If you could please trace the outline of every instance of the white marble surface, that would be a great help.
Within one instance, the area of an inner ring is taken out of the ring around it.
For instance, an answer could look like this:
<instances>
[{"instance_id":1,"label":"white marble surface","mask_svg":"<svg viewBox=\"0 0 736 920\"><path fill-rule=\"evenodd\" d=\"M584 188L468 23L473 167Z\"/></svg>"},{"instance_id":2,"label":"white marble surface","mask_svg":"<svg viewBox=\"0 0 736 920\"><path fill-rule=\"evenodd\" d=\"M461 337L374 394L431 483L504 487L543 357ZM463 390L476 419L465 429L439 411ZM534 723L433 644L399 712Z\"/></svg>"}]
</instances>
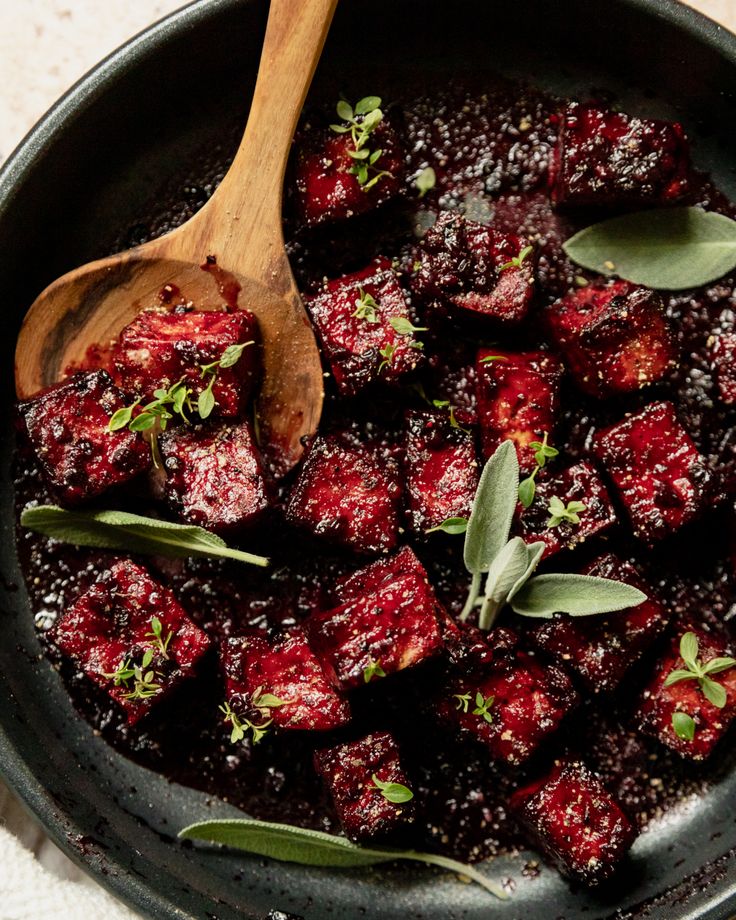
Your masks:
<instances>
[{"instance_id":1,"label":"white marble surface","mask_svg":"<svg viewBox=\"0 0 736 920\"><path fill-rule=\"evenodd\" d=\"M6 158L35 122L65 90L102 58L134 34L183 4L177 0L22 0L0 0L0 85L6 89L0 95L0 161ZM27 846L33 850L46 868L60 877L79 880L88 887L95 884L70 862L45 836L36 822L27 816L9 791L0 782L0 820ZM736 0L698 0L691 4L736 31ZM2 900L4 867L0 865L0 917L4 920L17 920L4 912ZM31 907L22 920L46 920ZM135 917L123 909L119 915Z\"/></svg>"}]
</instances>

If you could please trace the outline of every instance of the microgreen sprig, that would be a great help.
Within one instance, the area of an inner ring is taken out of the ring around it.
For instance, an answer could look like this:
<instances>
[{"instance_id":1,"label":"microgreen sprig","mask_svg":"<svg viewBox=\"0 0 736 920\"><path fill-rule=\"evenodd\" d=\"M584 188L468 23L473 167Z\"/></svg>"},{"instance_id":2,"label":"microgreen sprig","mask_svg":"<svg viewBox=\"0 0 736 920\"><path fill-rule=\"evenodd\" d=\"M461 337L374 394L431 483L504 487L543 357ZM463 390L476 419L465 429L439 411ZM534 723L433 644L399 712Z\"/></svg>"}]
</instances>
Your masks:
<instances>
[{"instance_id":1,"label":"microgreen sprig","mask_svg":"<svg viewBox=\"0 0 736 920\"><path fill-rule=\"evenodd\" d=\"M718 708L722 708L726 705L727 697L725 688L710 676L736 666L736 659L729 657L717 657L704 662L698 657L699 651L699 643L696 634L688 630L681 638L679 650L681 657L685 664L685 669L674 669L667 677L664 682L665 687L687 680L696 680L701 691L708 701Z\"/></svg>"},{"instance_id":2,"label":"microgreen sprig","mask_svg":"<svg viewBox=\"0 0 736 920\"><path fill-rule=\"evenodd\" d=\"M379 353L383 359L378 366L378 374L386 367L389 367L392 362L398 346L387 342L379 351Z\"/></svg>"},{"instance_id":3,"label":"microgreen sprig","mask_svg":"<svg viewBox=\"0 0 736 920\"><path fill-rule=\"evenodd\" d=\"M559 451L548 444L548 432L545 431L543 435L543 441L532 441L529 446L535 451L535 461L536 465L531 474L519 483L518 496L519 500L524 508L528 508L532 504L536 491L536 477L540 470L545 467L547 460L555 458L559 455Z\"/></svg>"},{"instance_id":4,"label":"microgreen sprig","mask_svg":"<svg viewBox=\"0 0 736 920\"><path fill-rule=\"evenodd\" d=\"M524 262L533 251L533 247L529 245L522 249L518 255L500 266L498 272L500 273L512 268L521 268Z\"/></svg>"},{"instance_id":5,"label":"microgreen sprig","mask_svg":"<svg viewBox=\"0 0 736 920\"><path fill-rule=\"evenodd\" d=\"M465 713L468 713L471 699L471 693L465 693L463 694L453 694L453 698L457 700L456 709Z\"/></svg>"},{"instance_id":6,"label":"microgreen sprig","mask_svg":"<svg viewBox=\"0 0 736 920\"><path fill-rule=\"evenodd\" d=\"M246 342L227 346L218 360L204 365L200 365L200 379L209 378L207 385L200 393L198 397L197 410L200 418L205 419L209 417L216 404L213 387L220 369L226 369L234 366L240 359L245 348L255 344L253 340Z\"/></svg>"},{"instance_id":7,"label":"microgreen sprig","mask_svg":"<svg viewBox=\"0 0 736 920\"><path fill-rule=\"evenodd\" d=\"M355 176L360 186L366 191L375 185L381 178L392 176L390 172L382 169L377 165L383 153L381 148L370 149L368 141L383 119L380 96L367 96L358 101L354 108L343 99L336 106L337 115L347 124L330 124L331 130L338 134L350 133L353 147L348 153L354 163L347 172Z\"/></svg>"},{"instance_id":8,"label":"microgreen sprig","mask_svg":"<svg viewBox=\"0 0 736 920\"><path fill-rule=\"evenodd\" d=\"M410 801L414 796L413 792L406 786L400 783L381 781L375 773L371 776L373 785L372 788L379 790L382 796L388 801L395 804L401 804Z\"/></svg>"},{"instance_id":9,"label":"microgreen sprig","mask_svg":"<svg viewBox=\"0 0 736 920\"><path fill-rule=\"evenodd\" d=\"M677 711L672 714L671 722L674 732L681 740L690 741L694 740L696 727L694 719L688 714L682 711Z\"/></svg>"},{"instance_id":10,"label":"microgreen sprig","mask_svg":"<svg viewBox=\"0 0 736 920\"><path fill-rule=\"evenodd\" d=\"M151 631L146 634L146 638L152 639L152 651L157 651L163 658L168 659L168 648L173 635L173 631L169 631L165 638L163 636L163 629L162 624L159 618L154 616L150 620ZM144 667L148 666L144 663Z\"/></svg>"},{"instance_id":11,"label":"microgreen sprig","mask_svg":"<svg viewBox=\"0 0 736 920\"><path fill-rule=\"evenodd\" d=\"M424 197L427 193L435 187L436 183L436 173L432 166L427 166L418 173L414 181L419 193L420 198Z\"/></svg>"},{"instance_id":12,"label":"microgreen sprig","mask_svg":"<svg viewBox=\"0 0 736 920\"><path fill-rule=\"evenodd\" d=\"M458 429L469 435L470 431L459 424L455 415L455 407L451 404L449 400L444 400L436 399L432 401L432 405L436 408L447 408L449 411L450 428Z\"/></svg>"},{"instance_id":13,"label":"microgreen sprig","mask_svg":"<svg viewBox=\"0 0 736 920\"><path fill-rule=\"evenodd\" d=\"M486 722L491 723L493 722L493 716L490 710L495 699L495 695L490 695L486 698L479 690L475 697L475 707L472 711L473 715L481 716Z\"/></svg>"},{"instance_id":14,"label":"microgreen sprig","mask_svg":"<svg viewBox=\"0 0 736 920\"><path fill-rule=\"evenodd\" d=\"M259 725L240 717L231 707L227 701L218 707L225 717L223 721L231 725L230 742L234 744L244 739L248 731L251 731L253 745L259 743L267 733L268 728L271 724L273 720L269 718Z\"/></svg>"},{"instance_id":15,"label":"microgreen sprig","mask_svg":"<svg viewBox=\"0 0 736 920\"><path fill-rule=\"evenodd\" d=\"M572 500L565 505L559 497L554 496L550 498L548 505L548 512L550 516L547 522L547 529L552 529L558 526L565 521L575 525L580 524L580 519L579 514L586 510L586 506L583 502Z\"/></svg>"},{"instance_id":16,"label":"microgreen sprig","mask_svg":"<svg viewBox=\"0 0 736 920\"><path fill-rule=\"evenodd\" d=\"M157 681L159 675L152 670L146 670L147 665L142 664L139 666L134 666L133 685L133 689L124 695L124 699L131 701L147 699L161 692L161 686ZM144 653L144 661L146 656Z\"/></svg>"},{"instance_id":17,"label":"microgreen sprig","mask_svg":"<svg viewBox=\"0 0 736 920\"><path fill-rule=\"evenodd\" d=\"M380 660L371 660L365 667L363 670L363 679L365 684L371 683L374 677L382 678L387 676L380 663Z\"/></svg>"},{"instance_id":18,"label":"microgreen sprig","mask_svg":"<svg viewBox=\"0 0 736 920\"><path fill-rule=\"evenodd\" d=\"M373 324L380 322L378 311L380 305L370 293L366 293L362 287L359 287L359 295L355 302L356 308L352 315L353 317L361 319Z\"/></svg>"}]
</instances>

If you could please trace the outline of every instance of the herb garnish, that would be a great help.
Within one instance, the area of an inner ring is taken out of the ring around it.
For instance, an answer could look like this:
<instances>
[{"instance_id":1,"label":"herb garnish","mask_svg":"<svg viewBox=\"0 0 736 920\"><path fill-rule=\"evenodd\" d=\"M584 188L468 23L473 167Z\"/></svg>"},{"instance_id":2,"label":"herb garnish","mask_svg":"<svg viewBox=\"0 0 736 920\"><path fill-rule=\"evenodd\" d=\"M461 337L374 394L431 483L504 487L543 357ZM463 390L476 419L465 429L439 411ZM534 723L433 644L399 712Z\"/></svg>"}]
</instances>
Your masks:
<instances>
[{"instance_id":1,"label":"herb garnish","mask_svg":"<svg viewBox=\"0 0 736 920\"><path fill-rule=\"evenodd\" d=\"M160 619L154 616L150 620L151 631L146 633L146 637L152 639L152 651L157 651L163 658L168 659L168 647L173 635L173 631L169 631L165 639L163 637L163 628ZM144 667L148 666L144 662Z\"/></svg>"},{"instance_id":2,"label":"herb garnish","mask_svg":"<svg viewBox=\"0 0 736 920\"><path fill-rule=\"evenodd\" d=\"M381 781L374 773L371 778L375 788L379 790L384 798L391 803L400 804L410 801L414 796L413 792L406 786L399 783Z\"/></svg>"},{"instance_id":3,"label":"herb garnish","mask_svg":"<svg viewBox=\"0 0 736 920\"><path fill-rule=\"evenodd\" d=\"M559 497L554 496L550 498L548 505L548 512L550 516L547 522L547 529L552 529L558 526L564 521L577 525L580 521L579 514L586 510L586 506L583 502L572 500L565 505Z\"/></svg>"},{"instance_id":4,"label":"herb garnish","mask_svg":"<svg viewBox=\"0 0 736 920\"><path fill-rule=\"evenodd\" d=\"M273 720L269 718L261 724L257 725L252 722L237 715L232 709L227 701L217 708L226 716L223 721L230 724L232 727L230 738L230 743L236 743L243 740L247 732L251 731L253 744L258 744L267 733L267 730Z\"/></svg>"},{"instance_id":5,"label":"herb garnish","mask_svg":"<svg viewBox=\"0 0 736 920\"><path fill-rule=\"evenodd\" d=\"M456 710L461 710L465 713L468 713L471 697L471 693L466 693L462 694L453 694L453 698L457 700Z\"/></svg>"},{"instance_id":6,"label":"herb garnish","mask_svg":"<svg viewBox=\"0 0 736 920\"><path fill-rule=\"evenodd\" d=\"M214 557L228 558L263 567L270 565L267 558L229 547L221 538L197 526L180 524L115 510L91 511L67 510L54 505L43 505L24 509L20 517L20 525L63 543L133 553L158 555L171 558Z\"/></svg>"},{"instance_id":7,"label":"herb garnish","mask_svg":"<svg viewBox=\"0 0 736 920\"><path fill-rule=\"evenodd\" d=\"M379 305L370 293L366 293L362 287L359 287L359 295L355 302L356 308L351 317L362 319L374 324L380 322L378 314Z\"/></svg>"},{"instance_id":8,"label":"herb garnish","mask_svg":"<svg viewBox=\"0 0 736 920\"><path fill-rule=\"evenodd\" d=\"M388 367L392 362L398 346L388 343L378 350L383 359L378 367L378 373L380 373L384 367Z\"/></svg>"},{"instance_id":9,"label":"herb garnish","mask_svg":"<svg viewBox=\"0 0 736 920\"><path fill-rule=\"evenodd\" d=\"M463 517L452 517L447 519L440 524L426 530L426 534L442 531L449 534L456 535L465 533L467 529L468 519Z\"/></svg>"},{"instance_id":10,"label":"herb garnish","mask_svg":"<svg viewBox=\"0 0 736 920\"><path fill-rule=\"evenodd\" d=\"M736 666L736 659L729 657L717 657L705 662L698 659L699 645L698 639L694 632L688 631L681 637L679 650L686 667L682 669L675 669L667 677L664 682L665 687L687 680L696 680L703 694L710 703L719 708L726 706L727 696L725 688L709 676L721 672Z\"/></svg>"},{"instance_id":11,"label":"herb garnish","mask_svg":"<svg viewBox=\"0 0 736 920\"><path fill-rule=\"evenodd\" d=\"M436 399L432 401L432 405L436 408L449 408L449 419L451 428L458 429L469 435L470 431L459 424L455 415L455 407L451 404L449 400L444 400Z\"/></svg>"},{"instance_id":12,"label":"herb garnish","mask_svg":"<svg viewBox=\"0 0 736 920\"><path fill-rule=\"evenodd\" d=\"M608 613L636 606L646 600L646 595L631 585L600 577L572 574L551 574L532 577L545 549L545 544L540 541L528 545L519 537L508 539L517 504L519 485L519 466L515 447L508 439L498 447L483 469L465 534L464 562L472 578L467 599L460 617L464 621L480 603L479 627L489 629L501 609L507 604L519 615L548 618L556 612L567 613L574 616ZM542 451L551 451L544 441L539 444L537 461L547 458ZM486 574L484 598L479 601L482 576Z\"/></svg>"},{"instance_id":13,"label":"herb garnish","mask_svg":"<svg viewBox=\"0 0 736 920\"><path fill-rule=\"evenodd\" d=\"M338 115L347 125L334 124L330 125L331 130L338 134L351 133L353 148L347 152L354 162L348 172L356 177L360 186L366 191L376 184L381 178L393 175L385 170L381 170L377 164L383 153L382 149L378 148L371 150L368 144L369 139L383 119L380 96L368 96L358 101L354 108L344 100L337 103L336 110Z\"/></svg>"},{"instance_id":14,"label":"herb garnish","mask_svg":"<svg viewBox=\"0 0 736 920\"><path fill-rule=\"evenodd\" d=\"M695 730L696 728L694 719L687 713L681 711L677 711L672 714L671 722L674 732L679 738L686 741L690 741L694 740Z\"/></svg>"},{"instance_id":15,"label":"herb garnish","mask_svg":"<svg viewBox=\"0 0 736 920\"><path fill-rule=\"evenodd\" d=\"M475 707L472 711L472 714L481 716L486 722L491 723L493 722L493 714L489 711L495 699L494 694L484 698L483 694L479 690L475 697Z\"/></svg>"},{"instance_id":16,"label":"herb garnish","mask_svg":"<svg viewBox=\"0 0 736 920\"><path fill-rule=\"evenodd\" d=\"M480 363L482 364L494 362L498 361L505 362L509 362L509 357L502 355L488 355L481 359Z\"/></svg>"},{"instance_id":17,"label":"herb garnish","mask_svg":"<svg viewBox=\"0 0 736 920\"><path fill-rule=\"evenodd\" d=\"M469 879L500 899L506 900L508 895L503 888L482 874L477 868L440 855L407 850L372 849L355 844L342 837L290 825L241 818L205 821L193 824L181 830L178 837L221 844L261 856L304 865L337 868L364 867L402 860L413 861L436 866Z\"/></svg>"},{"instance_id":18,"label":"herb garnish","mask_svg":"<svg viewBox=\"0 0 736 920\"><path fill-rule=\"evenodd\" d=\"M371 683L374 677L382 678L387 676L381 665L379 660L371 660L367 666L363 669L363 679L365 684Z\"/></svg>"},{"instance_id":19,"label":"herb garnish","mask_svg":"<svg viewBox=\"0 0 736 920\"><path fill-rule=\"evenodd\" d=\"M128 688L129 682L134 680L133 689L124 695L123 699L131 701L147 699L162 691L161 685L156 682L159 676L155 671L149 669L154 653L154 649L148 649L144 654L141 664L137 665L132 664L130 658L125 658L114 672L110 673L101 672L102 676L113 681L114 686Z\"/></svg>"},{"instance_id":20,"label":"herb garnish","mask_svg":"<svg viewBox=\"0 0 736 920\"><path fill-rule=\"evenodd\" d=\"M252 340L244 343L227 346L218 360L207 365L200 365L200 376L203 380L209 376L209 381L205 389L200 392L197 407L200 418L205 419L210 415L217 403L212 389L219 370L232 367L239 361L245 348L256 343Z\"/></svg>"},{"instance_id":21,"label":"herb garnish","mask_svg":"<svg viewBox=\"0 0 736 920\"><path fill-rule=\"evenodd\" d=\"M535 458L536 466L530 475L519 483L518 494L519 500L524 508L529 508L533 501L536 491L536 477L540 470L545 467L547 460L555 458L559 455L559 451L548 444L548 432L545 431L541 442L537 441L531 442L529 446L535 451Z\"/></svg>"},{"instance_id":22,"label":"herb garnish","mask_svg":"<svg viewBox=\"0 0 736 920\"><path fill-rule=\"evenodd\" d=\"M522 249L518 255L500 266L498 269L499 274L511 268L521 268L524 262L533 251L533 247L530 244Z\"/></svg>"},{"instance_id":23,"label":"herb garnish","mask_svg":"<svg viewBox=\"0 0 736 920\"><path fill-rule=\"evenodd\" d=\"M414 326L412 322L407 318L399 316L395 316L390 318L389 322L393 329L400 335L404 336L411 335L416 332L428 331L428 327L420 327Z\"/></svg>"},{"instance_id":24,"label":"herb garnish","mask_svg":"<svg viewBox=\"0 0 736 920\"><path fill-rule=\"evenodd\" d=\"M427 192L434 188L436 183L436 175L435 171L431 166L427 166L419 172L415 179L415 185L419 192L419 197L421 198L425 196Z\"/></svg>"}]
</instances>

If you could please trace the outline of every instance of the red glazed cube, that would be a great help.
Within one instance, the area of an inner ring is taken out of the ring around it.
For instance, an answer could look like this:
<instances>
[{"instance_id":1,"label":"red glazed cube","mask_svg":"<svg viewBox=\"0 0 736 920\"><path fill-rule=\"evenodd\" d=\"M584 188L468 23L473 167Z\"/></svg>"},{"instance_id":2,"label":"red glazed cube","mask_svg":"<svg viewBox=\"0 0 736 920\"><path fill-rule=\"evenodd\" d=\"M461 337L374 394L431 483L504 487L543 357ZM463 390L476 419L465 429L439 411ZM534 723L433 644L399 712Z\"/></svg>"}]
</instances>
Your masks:
<instances>
[{"instance_id":1,"label":"red glazed cube","mask_svg":"<svg viewBox=\"0 0 736 920\"><path fill-rule=\"evenodd\" d=\"M606 110L591 104L571 103L562 116L558 142L551 168L552 199L559 206L631 206L664 205L679 201L687 191L690 168L689 148L682 126L678 123L644 119Z\"/></svg>"},{"instance_id":2,"label":"red glazed cube","mask_svg":"<svg viewBox=\"0 0 736 920\"><path fill-rule=\"evenodd\" d=\"M593 465L587 462L582 462L548 478L538 479L533 503L526 509L519 504L514 532L528 543L539 541L544 542L546 547L542 558L546 558L565 549L573 549L588 539L601 533L616 523L617 517L605 485ZM579 524L567 519L553 527L548 526L551 517L550 502L554 498L559 498L566 509L570 502L580 502L586 507L578 512Z\"/></svg>"},{"instance_id":3,"label":"red glazed cube","mask_svg":"<svg viewBox=\"0 0 736 920\"><path fill-rule=\"evenodd\" d=\"M498 660L479 677L468 675L453 678L435 699L435 710L439 721L473 737L488 749L493 759L514 765L524 762L556 731L564 718L578 704L578 696L565 672L555 665L542 666L535 657L505 644L497 649Z\"/></svg>"},{"instance_id":4,"label":"red glazed cube","mask_svg":"<svg viewBox=\"0 0 736 920\"><path fill-rule=\"evenodd\" d=\"M381 457L377 449L369 446L351 444L337 436L319 437L315 440L304 462L288 500L286 514L288 520L318 536L365 554L389 553L396 545L398 537L401 488L396 464L389 459Z\"/></svg>"},{"instance_id":5,"label":"red glazed cube","mask_svg":"<svg viewBox=\"0 0 736 920\"><path fill-rule=\"evenodd\" d=\"M376 785L373 777L384 783L397 783L410 788L401 764L399 748L391 734L387 732L375 732L360 739L317 751L314 758L315 768L330 791L345 834L354 841L367 841L384 838L404 828L414 821L413 801L398 804L390 802Z\"/></svg>"},{"instance_id":6,"label":"red glazed cube","mask_svg":"<svg viewBox=\"0 0 736 920\"><path fill-rule=\"evenodd\" d=\"M721 333L716 339L712 349L712 358L721 402L727 405L733 405L736 401L736 333Z\"/></svg>"},{"instance_id":7,"label":"red glazed cube","mask_svg":"<svg viewBox=\"0 0 736 920\"><path fill-rule=\"evenodd\" d=\"M353 689L371 681L378 665L385 676L417 665L439 654L444 647L437 615L439 604L433 590L423 574L408 570L402 574L388 577L368 593L355 595L335 609L312 615L303 623L309 642L334 685L342 690ZM369 572L368 581L380 577ZM357 581L353 581L353 589L357 588ZM346 593L353 594L349 585Z\"/></svg>"},{"instance_id":8,"label":"red glazed cube","mask_svg":"<svg viewBox=\"0 0 736 920\"><path fill-rule=\"evenodd\" d=\"M151 579L145 569L129 561L120 561L103 573L99 580L66 611L54 628L53 637L58 648L75 662L90 679L104 689L124 710L129 724L136 722L183 681L194 674L196 664L210 645L209 637L191 621L170 590ZM146 654L152 650L153 656L149 664L134 676L133 667L142 665ZM160 624L160 640L154 633L156 618ZM151 679L141 683L138 678L150 675Z\"/></svg>"},{"instance_id":9,"label":"red glazed cube","mask_svg":"<svg viewBox=\"0 0 736 920\"><path fill-rule=\"evenodd\" d=\"M657 402L598 433L594 440L594 453L603 464L614 483L628 512L633 530L637 537L650 544L675 532L698 516L705 510L714 491L715 477L688 434L678 420L673 405L668 402Z\"/></svg>"},{"instance_id":10,"label":"red glazed cube","mask_svg":"<svg viewBox=\"0 0 736 920\"><path fill-rule=\"evenodd\" d=\"M518 322L527 314L533 294L534 260L526 239L501 232L453 213L446 212L441 214L423 239L418 268L413 277L413 290L425 300L441 302L476 316L486 317L505 322Z\"/></svg>"},{"instance_id":11,"label":"red glazed cube","mask_svg":"<svg viewBox=\"0 0 736 920\"><path fill-rule=\"evenodd\" d=\"M152 399L155 389L168 388L184 377L196 397L209 383L209 376L202 378L201 366L220 360L227 347L250 342L234 365L217 370L212 389L216 403L213 413L225 417L234 417L242 413L256 383L260 367L257 319L248 309L231 312L208 311L172 312L144 311L123 330L114 352L114 363L118 382L125 391L139 395L144 401Z\"/></svg>"},{"instance_id":12,"label":"red glazed cube","mask_svg":"<svg viewBox=\"0 0 736 920\"><path fill-rule=\"evenodd\" d=\"M617 559L613 554L605 554L583 569L582 574L616 580L633 586L644 592L648 599L636 607L605 615L571 617L566 615L559 615L532 628L529 634L536 645L562 662L577 674L589 690L595 693L614 690L620 683L629 667L637 661L667 626L668 613L630 563Z\"/></svg>"},{"instance_id":13,"label":"red glazed cube","mask_svg":"<svg viewBox=\"0 0 736 920\"><path fill-rule=\"evenodd\" d=\"M512 440L516 446L521 472L530 472L535 466L535 450L529 446L532 442L541 441L545 432L552 433L557 415L559 386L563 370L559 361L551 355L542 351L514 353L492 349L480 349L477 356L477 404L483 454L488 459L505 439Z\"/></svg>"},{"instance_id":14,"label":"red glazed cube","mask_svg":"<svg viewBox=\"0 0 736 920\"><path fill-rule=\"evenodd\" d=\"M111 416L126 404L123 395L113 383L107 372L101 370L78 374L19 405L19 410L31 443L52 492L62 504L74 505L101 494L111 487L125 483L148 468L151 464L150 449L139 434L124 430L110 433L108 426Z\"/></svg>"},{"instance_id":15,"label":"red glazed cube","mask_svg":"<svg viewBox=\"0 0 736 920\"><path fill-rule=\"evenodd\" d=\"M359 272L326 282L323 290L314 296L304 299L320 339L323 353L329 364L341 395L351 396L378 380L395 383L418 366L423 357L419 343L412 334L400 334L392 325L392 321L409 321L406 298L389 260L380 258Z\"/></svg>"},{"instance_id":16,"label":"red glazed cube","mask_svg":"<svg viewBox=\"0 0 736 920\"><path fill-rule=\"evenodd\" d=\"M254 442L249 423L243 422L233 425L203 426L193 427L182 426L166 431L160 440L160 449L166 476L164 494L169 505L184 521L216 531L229 531L242 528L256 521L269 504L259 451Z\"/></svg>"},{"instance_id":17,"label":"red glazed cube","mask_svg":"<svg viewBox=\"0 0 736 920\"><path fill-rule=\"evenodd\" d=\"M665 314L664 304L659 294L646 288L635 286L625 281L614 281L608 284L591 284L572 291L546 311L547 326L578 387L592 396L605 397L634 391L661 379L677 365L677 346L673 328Z\"/></svg>"},{"instance_id":18,"label":"red glazed cube","mask_svg":"<svg viewBox=\"0 0 736 920\"><path fill-rule=\"evenodd\" d=\"M411 529L417 533L423 533L452 517L468 517L478 484L479 474L473 435L468 431L451 424L454 417L443 411L409 411L406 417L403 463L407 516Z\"/></svg>"},{"instance_id":19,"label":"red glazed cube","mask_svg":"<svg viewBox=\"0 0 736 920\"><path fill-rule=\"evenodd\" d=\"M530 834L532 839L562 872L587 885L595 885L611 876L632 845L637 832L618 803L603 785L598 777L581 762L556 762L549 774L515 792L510 801L511 810Z\"/></svg>"},{"instance_id":20,"label":"red glazed cube","mask_svg":"<svg viewBox=\"0 0 736 920\"><path fill-rule=\"evenodd\" d=\"M333 590L334 596L343 604L374 592L404 575L413 575L430 585L426 570L410 546L402 546L395 554L382 558L371 564L338 579Z\"/></svg>"},{"instance_id":21,"label":"red glazed cube","mask_svg":"<svg viewBox=\"0 0 736 920\"><path fill-rule=\"evenodd\" d=\"M403 153L397 133L385 120L370 134L369 151L382 150L381 154L369 176L369 182L361 185L357 177L350 172L356 162L349 152L355 148L350 133L342 134L309 131L302 135L296 157L294 176L294 192L299 215L308 226L341 220L370 211L399 194L403 172ZM384 171L389 175L383 175L373 184L369 184L377 172Z\"/></svg>"},{"instance_id":22,"label":"red glazed cube","mask_svg":"<svg viewBox=\"0 0 736 920\"><path fill-rule=\"evenodd\" d=\"M277 728L295 730L326 731L338 728L348 723L351 717L349 703L330 685L319 662L311 649L301 628L295 626L273 641L258 633L229 640L223 660L227 683L227 697L233 710L257 711L262 718L271 719ZM271 694L285 704L270 707L259 705L262 694Z\"/></svg>"},{"instance_id":23,"label":"red glazed cube","mask_svg":"<svg viewBox=\"0 0 736 920\"><path fill-rule=\"evenodd\" d=\"M680 643L684 630L680 630L668 651L658 663L654 676L643 693L636 716L640 728L683 756L698 761L708 758L733 721L736 711L736 666L709 675L725 692L725 705L719 708L707 699L696 680L684 680L665 686L668 677L673 671L687 668L680 654ZM733 652L724 636L698 628L692 630L698 641L698 662L705 664L713 659L731 656ZM684 713L694 720L695 726L692 741L679 736L673 725L673 715L678 712Z\"/></svg>"}]
</instances>

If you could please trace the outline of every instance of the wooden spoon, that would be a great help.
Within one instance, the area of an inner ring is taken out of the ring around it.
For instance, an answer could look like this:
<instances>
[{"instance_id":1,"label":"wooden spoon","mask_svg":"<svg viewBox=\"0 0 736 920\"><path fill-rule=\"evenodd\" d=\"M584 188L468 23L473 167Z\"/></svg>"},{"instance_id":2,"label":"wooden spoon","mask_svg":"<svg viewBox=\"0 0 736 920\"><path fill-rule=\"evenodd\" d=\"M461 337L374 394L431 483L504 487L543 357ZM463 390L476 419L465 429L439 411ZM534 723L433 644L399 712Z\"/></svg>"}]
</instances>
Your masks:
<instances>
[{"instance_id":1,"label":"wooden spoon","mask_svg":"<svg viewBox=\"0 0 736 920\"><path fill-rule=\"evenodd\" d=\"M231 167L211 199L187 223L164 236L130 250L77 268L56 280L39 295L26 316L17 341L15 375L17 396L24 399L63 378L68 367L83 362L91 345L108 346L140 310L162 306L162 292L167 285L200 310L222 309L225 303L246 307L258 317L263 344L264 375L258 406L263 449L278 472L287 472L302 454L302 438L316 431L323 400L323 376L315 339L292 275L284 246L281 216L284 174L294 130L338 0L272 0L254 95L244 136Z\"/></svg>"}]
</instances>

